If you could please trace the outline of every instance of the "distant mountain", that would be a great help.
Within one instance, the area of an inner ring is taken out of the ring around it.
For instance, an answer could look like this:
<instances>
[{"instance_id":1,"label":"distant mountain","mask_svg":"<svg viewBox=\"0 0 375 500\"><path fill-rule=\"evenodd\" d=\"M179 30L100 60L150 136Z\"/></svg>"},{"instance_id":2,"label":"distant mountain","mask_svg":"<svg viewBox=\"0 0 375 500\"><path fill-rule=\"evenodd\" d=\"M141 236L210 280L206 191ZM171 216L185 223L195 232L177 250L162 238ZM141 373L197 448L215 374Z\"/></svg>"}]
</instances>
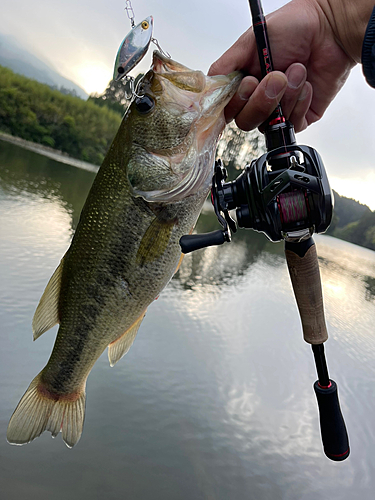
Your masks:
<instances>
[{"instance_id":1,"label":"distant mountain","mask_svg":"<svg viewBox=\"0 0 375 500\"><path fill-rule=\"evenodd\" d=\"M50 66L32 54L25 48L20 45L13 37L6 35L0 34L0 65L10 68L17 73L59 89L63 88L76 93L81 98L86 100L89 96L83 89L73 82L63 77Z\"/></svg>"},{"instance_id":2,"label":"distant mountain","mask_svg":"<svg viewBox=\"0 0 375 500\"><path fill-rule=\"evenodd\" d=\"M334 191L334 196L335 202L332 222L327 231L328 234L353 243L375 250L375 212L371 211L369 207L358 202L340 195Z\"/></svg>"},{"instance_id":3,"label":"distant mountain","mask_svg":"<svg viewBox=\"0 0 375 500\"><path fill-rule=\"evenodd\" d=\"M364 216L372 213L369 207L354 200L343 196L340 196L337 192L333 191L334 195L334 212L337 216L336 225L337 228L342 228L346 226L351 223L356 222Z\"/></svg>"}]
</instances>

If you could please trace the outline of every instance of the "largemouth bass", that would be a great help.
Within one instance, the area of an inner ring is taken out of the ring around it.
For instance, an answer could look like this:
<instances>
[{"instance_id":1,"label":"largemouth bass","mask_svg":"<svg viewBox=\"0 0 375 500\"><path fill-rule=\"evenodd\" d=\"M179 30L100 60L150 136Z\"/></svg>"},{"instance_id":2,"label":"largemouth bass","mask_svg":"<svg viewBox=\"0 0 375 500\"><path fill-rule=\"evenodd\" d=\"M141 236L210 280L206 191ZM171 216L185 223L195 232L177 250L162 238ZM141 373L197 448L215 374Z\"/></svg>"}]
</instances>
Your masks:
<instances>
[{"instance_id":1,"label":"largemouth bass","mask_svg":"<svg viewBox=\"0 0 375 500\"><path fill-rule=\"evenodd\" d=\"M210 188L217 140L225 125L223 109L237 88L241 78L238 72L227 76L206 77L201 71L194 71L155 52L151 70L146 74L138 91L139 96L131 104L96 177L81 214L80 220L70 246L46 287L33 318L34 340L56 324L60 324L54 347L47 365L34 379L19 403L9 423L7 438L11 444L26 444L48 429L54 438L61 430L64 441L70 448L77 443L81 435L84 421L86 380L94 364L108 345L109 364L114 365L131 347L147 308L161 292L176 271L181 260L180 237L192 231Z\"/></svg>"}]
</instances>

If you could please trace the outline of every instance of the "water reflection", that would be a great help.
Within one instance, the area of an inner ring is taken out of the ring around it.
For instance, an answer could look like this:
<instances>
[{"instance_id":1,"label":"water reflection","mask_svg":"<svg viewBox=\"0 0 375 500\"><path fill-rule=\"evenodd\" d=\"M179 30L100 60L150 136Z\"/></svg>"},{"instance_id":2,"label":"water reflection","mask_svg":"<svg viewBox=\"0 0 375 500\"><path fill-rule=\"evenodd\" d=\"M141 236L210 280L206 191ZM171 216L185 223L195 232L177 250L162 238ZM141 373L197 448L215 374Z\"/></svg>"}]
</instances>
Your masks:
<instances>
[{"instance_id":1,"label":"water reflection","mask_svg":"<svg viewBox=\"0 0 375 500\"><path fill-rule=\"evenodd\" d=\"M375 276L375 252L328 236L317 236L317 240L327 319L331 328L331 337L346 343L347 353L357 359L359 355L362 359L372 357L372 349L375 353L374 321L375 317L375 304L373 300L369 300L369 284L373 283ZM370 370L375 372L375 367L371 366Z\"/></svg>"},{"instance_id":2,"label":"water reflection","mask_svg":"<svg viewBox=\"0 0 375 500\"><path fill-rule=\"evenodd\" d=\"M58 162L46 157L0 140L0 185L5 194L29 193L52 202L58 202L71 216L73 229L77 225L83 205L94 178L95 174L91 172Z\"/></svg>"},{"instance_id":3,"label":"water reflection","mask_svg":"<svg viewBox=\"0 0 375 500\"><path fill-rule=\"evenodd\" d=\"M105 354L100 358L88 380L86 423L82 439L74 450L67 450L59 438L52 440L46 433L26 447L11 447L0 439L0 466L3 472L2 495L8 500L37 496L41 500L83 500L102 497L177 500L205 499L308 500L331 498L373 500L374 479L375 351L374 318L375 253L326 236L316 236L330 338L326 346L330 375L337 380L352 447L351 459L341 464L331 463L322 453L315 396L311 387L316 377L311 350L303 341L300 322L285 263L283 245L270 243L263 235L243 230L234 235L232 243L187 255L177 275L155 303L151 305L131 351L111 370ZM66 249L93 178L91 174L43 158L0 142L0 209L2 214L0 237L0 319L1 339L0 434L5 436L7 422L26 385L45 363L51 350L56 330L47 333L32 344L30 320L45 284ZM196 232L208 232L219 227L210 207L200 217Z\"/></svg>"}]
</instances>

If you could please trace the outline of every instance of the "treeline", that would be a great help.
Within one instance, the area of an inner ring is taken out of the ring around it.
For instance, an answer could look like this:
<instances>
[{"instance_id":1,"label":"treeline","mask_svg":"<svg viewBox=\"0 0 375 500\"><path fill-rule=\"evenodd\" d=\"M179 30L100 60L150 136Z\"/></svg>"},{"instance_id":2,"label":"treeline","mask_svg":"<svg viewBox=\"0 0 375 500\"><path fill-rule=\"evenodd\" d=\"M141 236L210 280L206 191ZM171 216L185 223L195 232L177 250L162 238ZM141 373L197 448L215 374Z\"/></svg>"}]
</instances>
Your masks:
<instances>
[{"instance_id":1,"label":"treeline","mask_svg":"<svg viewBox=\"0 0 375 500\"><path fill-rule=\"evenodd\" d=\"M375 250L375 212L371 211L369 207L354 200L339 195L338 193L334 192L334 197L335 201L334 212L332 222L326 234L328 234L370 249Z\"/></svg>"},{"instance_id":2,"label":"treeline","mask_svg":"<svg viewBox=\"0 0 375 500\"><path fill-rule=\"evenodd\" d=\"M90 100L86 101L71 95L64 95L60 91L52 89L46 85L14 73L10 69L0 66L0 131L59 150L75 158L100 165L118 128L121 121L121 113L110 109L106 106L100 107Z\"/></svg>"}]
</instances>

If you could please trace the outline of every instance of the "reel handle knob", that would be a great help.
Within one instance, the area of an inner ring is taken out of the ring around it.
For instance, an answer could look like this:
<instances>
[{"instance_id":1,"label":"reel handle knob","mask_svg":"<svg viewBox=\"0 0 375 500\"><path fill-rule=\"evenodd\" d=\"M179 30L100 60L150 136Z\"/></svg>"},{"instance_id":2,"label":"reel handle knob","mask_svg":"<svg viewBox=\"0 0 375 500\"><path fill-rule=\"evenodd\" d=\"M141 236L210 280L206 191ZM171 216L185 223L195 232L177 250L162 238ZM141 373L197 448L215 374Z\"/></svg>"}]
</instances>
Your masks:
<instances>
[{"instance_id":1,"label":"reel handle knob","mask_svg":"<svg viewBox=\"0 0 375 500\"><path fill-rule=\"evenodd\" d=\"M227 241L231 241L230 240L229 234L222 230L219 230L208 233L189 235L185 235L181 237L179 242L181 247L182 253L186 254L196 250L215 245L220 245Z\"/></svg>"},{"instance_id":2,"label":"reel handle knob","mask_svg":"<svg viewBox=\"0 0 375 500\"><path fill-rule=\"evenodd\" d=\"M329 380L329 387L322 387L317 380L314 385L314 389L318 403L320 418L321 433L324 451L327 457L334 461L344 461L350 454L349 440L343 416L341 412L336 384L333 380Z\"/></svg>"}]
</instances>

